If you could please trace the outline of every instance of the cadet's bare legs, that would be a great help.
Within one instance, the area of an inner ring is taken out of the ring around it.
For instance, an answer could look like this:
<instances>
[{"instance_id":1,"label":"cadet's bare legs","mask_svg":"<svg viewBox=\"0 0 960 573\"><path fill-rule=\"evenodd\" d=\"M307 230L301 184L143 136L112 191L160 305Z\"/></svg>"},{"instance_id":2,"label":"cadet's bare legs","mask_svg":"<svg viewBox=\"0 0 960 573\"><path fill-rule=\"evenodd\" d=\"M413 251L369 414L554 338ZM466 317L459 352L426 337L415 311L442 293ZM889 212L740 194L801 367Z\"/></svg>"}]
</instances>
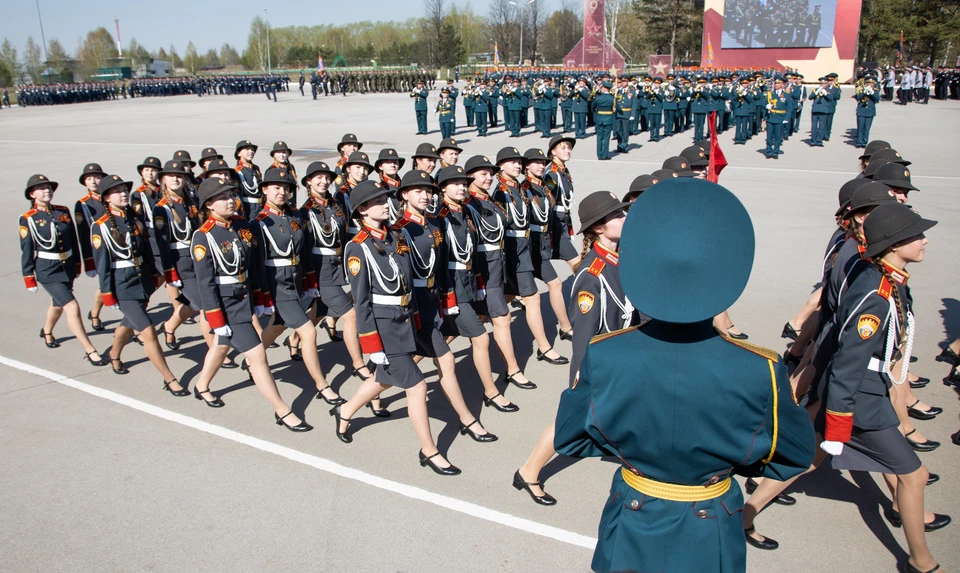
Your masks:
<instances>
[{"instance_id":1,"label":"cadet's bare legs","mask_svg":"<svg viewBox=\"0 0 960 573\"><path fill-rule=\"evenodd\" d=\"M546 492L538 485L540 472L555 454L554 446L555 426L552 422L550 425L543 430L532 452L524 464L520 467L518 471L523 481L528 483L533 494L537 496L544 496Z\"/></svg>"},{"instance_id":2,"label":"cadet's bare legs","mask_svg":"<svg viewBox=\"0 0 960 573\"><path fill-rule=\"evenodd\" d=\"M910 554L909 561L913 566L922 571L927 571L935 566L936 562L929 550L925 540L925 530L924 491L929 474L922 465L919 469L909 474L897 476L896 500L900 515Z\"/></svg>"},{"instance_id":3,"label":"cadet's bare legs","mask_svg":"<svg viewBox=\"0 0 960 573\"><path fill-rule=\"evenodd\" d=\"M509 314L508 315L492 318L493 326L493 335L505 364L506 368L505 375L510 376L512 375L517 382L522 383L530 382L522 372L516 359L513 345L511 329L511 318Z\"/></svg>"},{"instance_id":4,"label":"cadet's bare legs","mask_svg":"<svg viewBox=\"0 0 960 573\"><path fill-rule=\"evenodd\" d=\"M484 393L485 397L492 400L501 406L507 406L512 403L499 393L492 374L492 369L489 352L489 335L485 333L479 336L470 338L472 349L472 355L474 364L484 389ZM450 336L447 340L448 344L455 338Z\"/></svg>"},{"instance_id":5,"label":"cadet's bare legs","mask_svg":"<svg viewBox=\"0 0 960 573\"><path fill-rule=\"evenodd\" d=\"M297 345L291 342L293 348L302 344L301 356L305 366L314 382L316 390L332 401L340 396L331 388L326 380L320 365L316 344L317 333L313 322L309 320L294 331L298 340ZM262 336L262 345L265 349L269 347L283 331L287 329L287 325L271 325L264 329Z\"/></svg>"},{"instance_id":6,"label":"cadet's bare legs","mask_svg":"<svg viewBox=\"0 0 960 573\"><path fill-rule=\"evenodd\" d=\"M62 307L55 306L52 302L47 312L45 322L43 328L44 333L52 335L56 324L64 313L66 315L67 322L70 330L81 344L92 361L99 361L101 356L90 340L86 332L82 321L80 308L78 302L74 299Z\"/></svg>"},{"instance_id":7,"label":"cadet's bare legs","mask_svg":"<svg viewBox=\"0 0 960 573\"><path fill-rule=\"evenodd\" d=\"M559 278L546 282L551 306L558 321L558 327L563 332L570 332L572 329L572 325L567 314L565 301L563 295L562 288L562 284Z\"/></svg>"},{"instance_id":8,"label":"cadet's bare legs","mask_svg":"<svg viewBox=\"0 0 960 573\"><path fill-rule=\"evenodd\" d=\"M167 364L155 330L151 327L139 333L139 337L143 344L144 349L150 361L163 377L164 381L169 383L169 387L175 391L183 389L170 369ZM118 326L115 331L113 345L110 352L111 359L115 367L120 360L121 352L134 333L132 329L124 326Z\"/></svg>"},{"instance_id":9,"label":"cadet's bare legs","mask_svg":"<svg viewBox=\"0 0 960 573\"><path fill-rule=\"evenodd\" d=\"M465 403L459 383L455 373L455 354L451 351L436 359L440 373L440 384L451 405L457 414L462 425L467 426L474 423L477 419L472 414ZM479 423L470 428L476 435L484 435L488 433Z\"/></svg>"},{"instance_id":10,"label":"cadet's bare legs","mask_svg":"<svg viewBox=\"0 0 960 573\"><path fill-rule=\"evenodd\" d=\"M532 295L524 297L520 297L526 307L526 312L525 312L527 324L532 334L541 353L545 353L550 359L558 359L560 356L549 343L546 337L541 312L540 297L539 292ZM512 300L517 297L511 296L507 296L508 303Z\"/></svg>"}]
</instances>

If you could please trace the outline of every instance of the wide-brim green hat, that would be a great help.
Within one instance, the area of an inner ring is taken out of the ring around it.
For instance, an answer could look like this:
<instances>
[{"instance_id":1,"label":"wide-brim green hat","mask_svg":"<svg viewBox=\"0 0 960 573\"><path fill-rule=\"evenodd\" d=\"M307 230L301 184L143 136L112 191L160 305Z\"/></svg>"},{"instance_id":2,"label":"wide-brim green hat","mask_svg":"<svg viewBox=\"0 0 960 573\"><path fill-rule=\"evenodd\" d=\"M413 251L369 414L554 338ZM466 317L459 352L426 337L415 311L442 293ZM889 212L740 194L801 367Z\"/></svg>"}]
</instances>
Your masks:
<instances>
[{"instance_id":1,"label":"wide-brim green hat","mask_svg":"<svg viewBox=\"0 0 960 573\"><path fill-rule=\"evenodd\" d=\"M710 319L731 307L742 294L751 273L755 250L755 236L751 219L742 203L724 187L704 180L677 178L660 182L647 190L633 203L624 225L619 245L619 270L624 291L637 310L653 319L675 323L693 323Z\"/></svg>"}]
</instances>

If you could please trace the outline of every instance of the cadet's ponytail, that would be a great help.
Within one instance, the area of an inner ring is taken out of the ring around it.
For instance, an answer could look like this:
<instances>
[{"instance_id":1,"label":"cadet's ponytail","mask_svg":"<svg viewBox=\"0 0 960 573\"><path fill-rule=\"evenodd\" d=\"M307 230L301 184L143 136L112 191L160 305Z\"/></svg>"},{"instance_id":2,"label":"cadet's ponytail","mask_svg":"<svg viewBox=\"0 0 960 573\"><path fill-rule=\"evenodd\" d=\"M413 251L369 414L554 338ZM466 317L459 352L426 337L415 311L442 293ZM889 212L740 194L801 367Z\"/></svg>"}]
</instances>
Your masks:
<instances>
[{"instance_id":1,"label":"cadet's ponytail","mask_svg":"<svg viewBox=\"0 0 960 573\"><path fill-rule=\"evenodd\" d=\"M591 228L583 231L583 244L579 258L573 269L575 273L578 271L585 257L594 244L599 238L597 233Z\"/></svg>"},{"instance_id":2,"label":"cadet's ponytail","mask_svg":"<svg viewBox=\"0 0 960 573\"><path fill-rule=\"evenodd\" d=\"M898 284L893 278L891 274L881 261L883 254L871 260L873 263L891 285L891 294L896 305L900 327L902 332L906 327L906 310L900 296Z\"/></svg>"}]
</instances>

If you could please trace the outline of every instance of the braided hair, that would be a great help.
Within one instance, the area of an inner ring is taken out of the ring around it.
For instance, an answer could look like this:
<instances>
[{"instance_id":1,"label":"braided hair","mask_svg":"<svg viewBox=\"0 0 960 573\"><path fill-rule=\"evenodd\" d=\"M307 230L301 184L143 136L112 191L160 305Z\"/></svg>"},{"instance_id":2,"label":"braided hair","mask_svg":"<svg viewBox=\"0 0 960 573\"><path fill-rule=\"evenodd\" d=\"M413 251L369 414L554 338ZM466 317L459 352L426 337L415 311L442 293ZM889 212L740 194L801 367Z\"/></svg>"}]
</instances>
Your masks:
<instances>
[{"instance_id":1,"label":"braided hair","mask_svg":"<svg viewBox=\"0 0 960 573\"><path fill-rule=\"evenodd\" d=\"M126 240L121 236L112 213L111 206L107 200L108 195L101 195L100 201L105 213L108 215L106 222L107 227L112 238L116 245L122 248L127 248ZM146 234L145 225L133 214L129 205L122 209L124 219L127 221L133 220L133 224L134 234Z\"/></svg>"},{"instance_id":2,"label":"braided hair","mask_svg":"<svg viewBox=\"0 0 960 573\"><path fill-rule=\"evenodd\" d=\"M574 274L578 271L587 254L599 237L592 227L591 228L583 231L583 244L579 258L573 269Z\"/></svg>"},{"instance_id":3,"label":"braided hair","mask_svg":"<svg viewBox=\"0 0 960 573\"><path fill-rule=\"evenodd\" d=\"M896 282L889 271L883 263L882 258L889 250L871 260L874 265L891 285L891 295L896 305L899 323L903 329L906 324L906 308L900 294L899 283Z\"/></svg>"},{"instance_id":4,"label":"braided hair","mask_svg":"<svg viewBox=\"0 0 960 573\"><path fill-rule=\"evenodd\" d=\"M169 201L179 200L188 214L189 214L193 206L193 201L189 193L185 192L184 186L181 187L178 193L168 188L165 181L162 178L160 187L161 197L166 199ZM171 208L170 211L172 212L174 219L177 224L181 223L179 215L175 209Z\"/></svg>"}]
</instances>

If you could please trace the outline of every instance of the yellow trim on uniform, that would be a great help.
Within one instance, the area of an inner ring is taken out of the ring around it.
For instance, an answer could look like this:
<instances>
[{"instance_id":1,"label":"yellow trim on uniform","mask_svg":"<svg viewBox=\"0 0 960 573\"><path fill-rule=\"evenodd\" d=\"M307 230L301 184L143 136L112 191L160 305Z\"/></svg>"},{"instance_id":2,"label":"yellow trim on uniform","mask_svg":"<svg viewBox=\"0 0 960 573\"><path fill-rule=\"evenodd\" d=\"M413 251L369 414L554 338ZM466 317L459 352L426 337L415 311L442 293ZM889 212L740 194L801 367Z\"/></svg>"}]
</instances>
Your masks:
<instances>
[{"instance_id":1,"label":"yellow trim on uniform","mask_svg":"<svg viewBox=\"0 0 960 573\"><path fill-rule=\"evenodd\" d=\"M622 334L628 332L639 329L643 325L639 325L630 327L596 335L591 338L589 344L593 344L600 341Z\"/></svg>"},{"instance_id":2,"label":"yellow trim on uniform","mask_svg":"<svg viewBox=\"0 0 960 573\"><path fill-rule=\"evenodd\" d=\"M659 499L678 502L691 502L704 501L716 498L726 493L731 488L731 477L714 484L703 486L689 486L660 482L634 474L625 467L621 467L621 472L624 482L632 488L643 494Z\"/></svg>"},{"instance_id":3,"label":"yellow trim on uniform","mask_svg":"<svg viewBox=\"0 0 960 573\"><path fill-rule=\"evenodd\" d=\"M723 339L725 341L740 347L774 362L778 362L781 356L774 350L770 349L754 344L740 340L734 339L722 332L718 331Z\"/></svg>"},{"instance_id":4,"label":"yellow trim on uniform","mask_svg":"<svg viewBox=\"0 0 960 573\"><path fill-rule=\"evenodd\" d=\"M848 417L852 417L854 413L850 412L839 412L827 409L826 412L830 415Z\"/></svg>"},{"instance_id":5,"label":"yellow trim on uniform","mask_svg":"<svg viewBox=\"0 0 960 573\"><path fill-rule=\"evenodd\" d=\"M776 449L778 438L778 399L779 401L776 375L773 360L768 360L768 363L771 376L773 393L773 432L770 452L767 457L762 460L762 463L767 464L773 459Z\"/></svg>"},{"instance_id":6,"label":"yellow trim on uniform","mask_svg":"<svg viewBox=\"0 0 960 573\"><path fill-rule=\"evenodd\" d=\"M613 111L602 111L598 110L596 113L598 114L605 115L613 114Z\"/></svg>"}]
</instances>

